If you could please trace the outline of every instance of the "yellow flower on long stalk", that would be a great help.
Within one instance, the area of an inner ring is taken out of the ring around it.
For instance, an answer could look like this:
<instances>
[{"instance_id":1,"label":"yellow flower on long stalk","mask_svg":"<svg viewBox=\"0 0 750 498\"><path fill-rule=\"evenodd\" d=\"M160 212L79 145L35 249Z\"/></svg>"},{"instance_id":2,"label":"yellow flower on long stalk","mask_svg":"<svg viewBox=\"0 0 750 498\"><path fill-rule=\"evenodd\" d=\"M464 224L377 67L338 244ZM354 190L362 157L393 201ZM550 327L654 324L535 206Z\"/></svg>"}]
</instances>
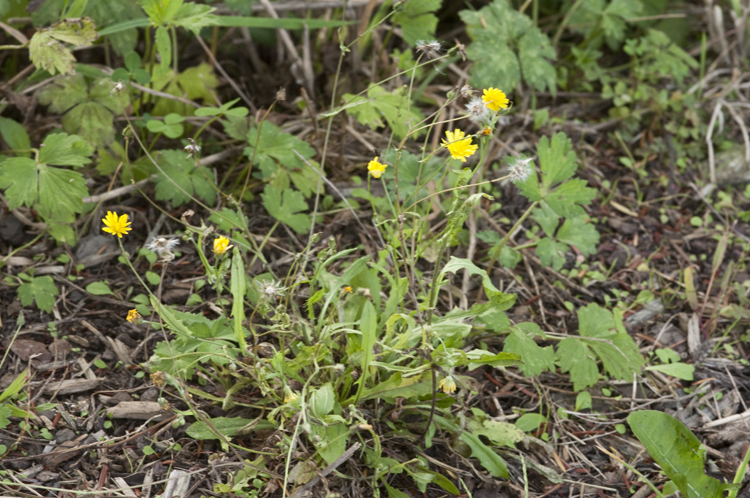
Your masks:
<instances>
[{"instance_id":1,"label":"yellow flower on long stalk","mask_svg":"<svg viewBox=\"0 0 750 498\"><path fill-rule=\"evenodd\" d=\"M233 245L229 244L229 239L223 236L219 236L218 238L214 239L213 244L213 252L218 255L222 255L226 253L229 249L233 247Z\"/></svg>"},{"instance_id":2,"label":"yellow flower on long stalk","mask_svg":"<svg viewBox=\"0 0 750 498\"><path fill-rule=\"evenodd\" d=\"M462 162L466 162L466 158L471 156L477 151L478 147L477 145L473 145L471 137L465 138L465 133L459 129L454 130L456 131L446 131L447 142L444 138L441 145L447 148L453 159L457 159Z\"/></svg>"},{"instance_id":3,"label":"yellow flower on long stalk","mask_svg":"<svg viewBox=\"0 0 750 498\"><path fill-rule=\"evenodd\" d=\"M368 163L368 170L374 178L380 178L383 173L387 167L387 165L383 164L378 161L378 157L374 157L376 158Z\"/></svg>"},{"instance_id":4,"label":"yellow flower on long stalk","mask_svg":"<svg viewBox=\"0 0 750 498\"><path fill-rule=\"evenodd\" d=\"M120 238L128 233L132 228L128 225L132 224L128 220L128 215L124 214L118 217L117 213L108 211L106 216L102 220L105 226L101 229L106 232L119 237Z\"/></svg>"},{"instance_id":5,"label":"yellow flower on long stalk","mask_svg":"<svg viewBox=\"0 0 750 498\"><path fill-rule=\"evenodd\" d=\"M507 109L508 107L509 101L507 97L504 92L498 89L490 87L489 89L484 89L482 98L486 106L490 109L494 111L498 111L501 109Z\"/></svg>"}]
</instances>

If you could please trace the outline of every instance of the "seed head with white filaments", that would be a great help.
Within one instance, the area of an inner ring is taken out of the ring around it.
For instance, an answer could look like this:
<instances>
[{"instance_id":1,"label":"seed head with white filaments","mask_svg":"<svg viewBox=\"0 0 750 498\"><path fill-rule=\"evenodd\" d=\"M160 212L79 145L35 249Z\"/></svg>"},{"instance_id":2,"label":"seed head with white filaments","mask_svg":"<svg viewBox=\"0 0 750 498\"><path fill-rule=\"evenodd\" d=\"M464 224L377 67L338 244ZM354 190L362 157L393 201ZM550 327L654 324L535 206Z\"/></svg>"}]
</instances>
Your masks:
<instances>
[{"instance_id":1,"label":"seed head with white filaments","mask_svg":"<svg viewBox=\"0 0 750 498\"><path fill-rule=\"evenodd\" d=\"M274 298L279 297L283 295L285 290L279 281L273 280L265 280L258 283L258 289L265 298L270 300Z\"/></svg>"},{"instance_id":2,"label":"seed head with white filaments","mask_svg":"<svg viewBox=\"0 0 750 498\"><path fill-rule=\"evenodd\" d=\"M480 97L473 97L466 106L466 109L470 120L477 125L484 125L489 124L491 117L491 112Z\"/></svg>"},{"instance_id":3,"label":"seed head with white filaments","mask_svg":"<svg viewBox=\"0 0 750 498\"><path fill-rule=\"evenodd\" d=\"M433 58L437 57L440 53L442 46L440 42L433 40L418 40L416 43L416 50L421 53L428 58Z\"/></svg>"},{"instance_id":4,"label":"seed head with white filaments","mask_svg":"<svg viewBox=\"0 0 750 498\"><path fill-rule=\"evenodd\" d=\"M171 250L179 245L179 239L168 239L164 237L153 237L145 246L145 247L158 255L161 261L166 262L173 260L175 257Z\"/></svg>"},{"instance_id":5,"label":"seed head with white filaments","mask_svg":"<svg viewBox=\"0 0 750 498\"><path fill-rule=\"evenodd\" d=\"M516 160L511 166L509 172L510 181L517 184L524 181L529 178L533 171L532 160L534 158L521 158Z\"/></svg>"}]
</instances>

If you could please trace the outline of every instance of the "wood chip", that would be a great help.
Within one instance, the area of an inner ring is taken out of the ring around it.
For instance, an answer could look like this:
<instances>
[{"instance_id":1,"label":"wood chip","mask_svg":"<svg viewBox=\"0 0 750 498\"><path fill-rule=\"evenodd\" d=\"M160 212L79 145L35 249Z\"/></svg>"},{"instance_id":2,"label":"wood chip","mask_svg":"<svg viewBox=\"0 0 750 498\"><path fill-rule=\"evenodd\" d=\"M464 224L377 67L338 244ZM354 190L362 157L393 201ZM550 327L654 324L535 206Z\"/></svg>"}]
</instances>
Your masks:
<instances>
[{"instance_id":1,"label":"wood chip","mask_svg":"<svg viewBox=\"0 0 750 498\"><path fill-rule=\"evenodd\" d=\"M167 484L162 498L171 498L184 497L187 493L189 489L191 476L189 473L183 470L175 469L170 472Z\"/></svg>"},{"instance_id":2,"label":"wood chip","mask_svg":"<svg viewBox=\"0 0 750 498\"><path fill-rule=\"evenodd\" d=\"M107 415L113 418L141 420L147 420L160 415L167 415L171 412L162 408L158 402L132 401L124 401L113 407L107 409Z\"/></svg>"},{"instance_id":3,"label":"wood chip","mask_svg":"<svg viewBox=\"0 0 750 498\"><path fill-rule=\"evenodd\" d=\"M81 445L83 440L88 437L88 434L84 434L72 441L67 441L59 445L55 450L44 457L44 465L50 468L54 468L64 462L80 454L82 450L74 449Z\"/></svg>"}]
</instances>

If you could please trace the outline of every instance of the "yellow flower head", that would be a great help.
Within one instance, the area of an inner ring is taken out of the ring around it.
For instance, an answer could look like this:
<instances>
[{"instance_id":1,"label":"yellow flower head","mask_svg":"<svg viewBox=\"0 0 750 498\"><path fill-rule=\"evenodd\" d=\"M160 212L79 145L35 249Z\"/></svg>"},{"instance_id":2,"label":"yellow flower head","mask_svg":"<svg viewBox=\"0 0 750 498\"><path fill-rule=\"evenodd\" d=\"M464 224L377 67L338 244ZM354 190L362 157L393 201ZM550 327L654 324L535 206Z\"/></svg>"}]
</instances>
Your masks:
<instances>
[{"instance_id":1,"label":"yellow flower head","mask_svg":"<svg viewBox=\"0 0 750 498\"><path fill-rule=\"evenodd\" d=\"M218 255L222 255L226 253L229 249L234 246L229 244L229 239L223 236L219 236L218 238L214 239L213 246L213 252Z\"/></svg>"},{"instance_id":2,"label":"yellow flower head","mask_svg":"<svg viewBox=\"0 0 750 498\"><path fill-rule=\"evenodd\" d=\"M298 395L287 386L284 391L285 391L284 404L288 404L294 401L298 398Z\"/></svg>"},{"instance_id":3,"label":"yellow flower head","mask_svg":"<svg viewBox=\"0 0 750 498\"><path fill-rule=\"evenodd\" d=\"M507 109L508 107L509 101L504 92L498 89L490 87L489 89L484 89L482 98L488 108L494 111L498 111L501 109Z\"/></svg>"},{"instance_id":4,"label":"yellow flower head","mask_svg":"<svg viewBox=\"0 0 750 498\"><path fill-rule=\"evenodd\" d=\"M380 178L382 174L388 165L382 164L378 161L378 157L374 157L376 158L368 163L368 170L374 178Z\"/></svg>"},{"instance_id":5,"label":"yellow flower head","mask_svg":"<svg viewBox=\"0 0 750 498\"><path fill-rule=\"evenodd\" d=\"M447 139L443 139L442 145L448 149L453 159L457 159L462 162L466 162L466 158L474 154L478 148L478 146L472 144L471 138L465 138L465 133L459 129L457 129L453 132L449 131L445 131Z\"/></svg>"},{"instance_id":6,"label":"yellow flower head","mask_svg":"<svg viewBox=\"0 0 750 498\"><path fill-rule=\"evenodd\" d=\"M493 131L491 127L487 126L486 127L485 126L481 132L481 133L483 136L487 136L491 135Z\"/></svg>"},{"instance_id":7,"label":"yellow flower head","mask_svg":"<svg viewBox=\"0 0 750 498\"><path fill-rule=\"evenodd\" d=\"M126 320L131 323L135 323L137 324L142 322L142 317L139 312L135 309L131 309L128 313Z\"/></svg>"},{"instance_id":8,"label":"yellow flower head","mask_svg":"<svg viewBox=\"0 0 750 498\"><path fill-rule=\"evenodd\" d=\"M151 378L153 383L155 387L162 387L164 384L164 376L163 372L159 371L158 371L151 374Z\"/></svg>"},{"instance_id":9,"label":"yellow flower head","mask_svg":"<svg viewBox=\"0 0 750 498\"><path fill-rule=\"evenodd\" d=\"M128 215L124 214L118 217L117 213L108 211L106 217L101 220L105 226L102 230L113 235L120 237L127 234L132 228L128 225L132 224L128 220Z\"/></svg>"},{"instance_id":10,"label":"yellow flower head","mask_svg":"<svg viewBox=\"0 0 750 498\"><path fill-rule=\"evenodd\" d=\"M344 289L345 292L348 293L352 293L353 291L352 287L350 286L346 286Z\"/></svg>"},{"instance_id":11,"label":"yellow flower head","mask_svg":"<svg viewBox=\"0 0 750 498\"><path fill-rule=\"evenodd\" d=\"M443 390L447 394L451 394L455 393L456 389L456 384L453 378L449 375L441 380L439 383L439 388Z\"/></svg>"}]
</instances>

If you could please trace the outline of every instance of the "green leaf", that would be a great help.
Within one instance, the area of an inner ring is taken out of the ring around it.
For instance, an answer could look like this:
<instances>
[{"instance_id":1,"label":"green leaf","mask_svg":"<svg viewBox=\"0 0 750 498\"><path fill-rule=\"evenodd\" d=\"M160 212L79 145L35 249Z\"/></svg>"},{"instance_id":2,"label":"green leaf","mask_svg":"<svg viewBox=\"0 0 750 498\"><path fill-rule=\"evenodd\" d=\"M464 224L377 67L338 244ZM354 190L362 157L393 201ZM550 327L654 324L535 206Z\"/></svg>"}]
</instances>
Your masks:
<instances>
[{"instance_id":1,"label":"green leaf","mask_svg":"<svg viewBox=\"0 0 750 498\"><path fill-rule=\"evenodd\" d=\"M659 411L643 410L630 414L627 420L634 434L646 448L649 454L659 466L667 477L675 483L683 495L688 498L721 498L725 490L736 488L736 485L726 484L705 474L703 461L705 452L696 436L681 422L670 415Z\"/></svg>"},{"instance_id":2,"label":"green leaf","mask_svg":"<svg viewBox=\"0 0 750 498\"><path fill-rule=\"evenodd\" d=\"M315 190L317 175L305 162L306 159L315 168L318 164L311 159L315 154L315 150L310 144L288 133L284 132L278 127L268 122L264 122L259 137L257 128L253 127L247 134L248 145L244 150L245 155L253 160L253 165L259 165L261 174L263 179L273 179L286 174L305 197L309 197ZM274 186L282 190L289 186L287 180L286 184L275 184Z\"/></svg>"},{"instance_id":3,"label":"green leaf","mask_svg":"<svg viewBox=\"0 0 750 498\"><path fill-rule=\"evenodd\" d=\"M239 434L243 428L254 422L254 421L237 417L216 417L209 420L216 430L228 439ZM220 439L210 427L204 421L197 421L189 426L186 430L187 435L198 440L205 440ZM256 425L254 428L258 428Z\"/></svg>"},{"instance_id":4,"label":"green leaf","mask_svg":"<svg viewBox=\"0 0 750 498\"><path fill-rule=\"evenodd\" d=\"M245 303L244 298L247 284L242 256L238 248L234 246L232 256L230 286L233 299L232 310L231 315L233 319L233 329L235 337L240 347L241 351L245 351L247 347L245 337L245 332L242 324L245 318L245 314L244 307Z\"/></svg>"},{"instance_id":5,"label":"green leaf","mask_svg":"<svg viewBox=\"0 0 750 498\"><path fill-rule=\"evenodd\" d=\"M429 40L434 38L438 20L437 16L434 13L441 8L442 0L410 0L402 4L403 8L395 13L393 17L393 22L401 25L403 39L410 45L414 46L418 40Z\"/></svg>"},{"instance_id":6,"label":"green leaf","mask_svg":"<svg viewBox=\"0 0 750 498\"><path fill-rule=\"evenodd\" d=\"M53 75L57 72L64 74L73 73L75 60L71 50L63 44L67 43L77 46L84 46L89 45L97 39L98 35L95 29L94 23L91 19L85 17L76 19L66 19L51 26L35 33L29 43L30 60L39 69L43 69Z\"/></svg>"},{"instance_id":7,"label":"green leaf","mask_svg":"<svg viewBox=\"0 0 750 498\"><path fill-rule=\"evenodd\" d=\"M138 0L138 1L148 16L150 21L155 25L168 24L175 16L182 5L184 0Z\"/></svg>"},{"instance_id":8,"label":"green leaf","mask_svg":"<svg viewBox=\"0 0 750 498\"><path fill-rule=\"evenodd\" d=\"M581 179L573 179L566 182L544 196L544 200L549 206L553 210L560 215L567 218L574 217L581 217L585 216L585 212L580 205L588 205L595 198L596 194L595 190L587 187L585 181Z\"/></svg>"},{"instance_id":9,"label":"green leaf","mask_svg":"<svg viewBox=\"0 0 750 498\"><path fill-rule=\"evenodd\" d=\"M515 423L516 428L524 432L528 432L537 430L542 424L546 423L547 419L543 415L536 413L526 413L519 418Z\"/></svg>"},{"instance_id":10,"label":"green leaf","mask_svg":"<svg viewBox=\"0 0 750 498\"><path fill-rule=\"evenodd\" d=\"M435 422L443 429L459 434L459 439L470 448L472 456L477 458L485 469L495 477L509 478L507 466L502 458L493 450L482 442L480 438L476 435L464 430L460 430L458 426L443 417L438 415L434 415Z\"/></svg>"},{"instance_id":11,"label":"green leaf","mask_svg":"<svg viewBox=\"0 0 750 498\"><path fill-rule=\"evenodd\" d=\"M506 338L503 351L507 352L516 353L522 358L523 362L518 368L528 377L539 375L545 371L554 370L554 351L551 345L543 348L535 342L534 338L538 336L542 339L546 337L537 324L528 322L518 324L511 329L510 335Z\"/></svg>"},{"instance_id":12,"label":"green leaf","mask_svg":"<svg viewBox=\"0 0 750 498\"><path fill-rule=\"evenodd\" d=\"M212 205L216 197L216 190L209 179L213 177L211 170L202 166L197 166L193 160L187 158L187 153L176 150L167 150L162 152L159 162L163 171L158 173L155 182L157 200L169 200L176 207L189 202L194 195Z\"/></svg>"},{"instance_id":13,"label":"green leaf","mask_svg":"<svg viewBox=\"0 0 750 498\"><path fill-rule=\"evenodd\" d=\"M675 363L649 366L644 369L648 371L658 371L667 375L688 381L694 381L694 374L695 366L679 362Z\"/></svg>"},{"instance_id":14,"label":"green leaf","mask_svg":"<svg viewBox=\"0 0 750 498\"><path fill-rule=\"evenodd\" d=\"M97 78L89 88L83 74L73 74L62 78L56 79L54 83L44 88L39 95L39 102L49 106L50 111L64 115L62 120L63 128L67 133L80 135L94 147L101 147L109 144L114 138L115 133L113 124L115 116L124 113L123 104L128 105L129 101L127 92L123 92L121 96L110 94L113 87L112 81L108 78ZM63 164L55 162L52 164Z\"/></svg>"},{"instance_id":15,"label":"green leaf","mask_svg":"<svg viewBox=\"0 0 750 498\"><path fill-rule=\"evenodd\" d=\"M565 263L565 254L569 248L564 244L556 242L551 238L544 238L536 245L535 252L542 265L547 266L552 266L557 271L559 271Z\"/></svg>"},{"instance_id":16,"label":"green leaf","mask_svg":"<svg viewBox=\"0 0 750 498\"><path fill-rule=\"evenodd\" d=\"M14 209L22 205L33 206L48 221L68 223L74 221L75 214L82 211L82 198L88 195L84 178L80 173L64 169L50 167L42 161L47 160L55 164L80 166L91 161L85 156L92 153L91 148L77 136L68 136L64 133L49 135L40 149L39 159L40 163L28 158L10 158L0 163L0 188L6 189L6 198L10 209Z\"/></svg>"},{"instance_id":17,"label":"green leaf","mask_svg":"<svg viewBox=\"0 0 750 498\"><path fill-rule=\"evenodd\" d=\"M22 284L18 287L17 292L19 298L23 306L29 306L32 302L36 302L36 304L39 309L48 313L51 312L55 302L55 296L59 295L59 290L55 285L51 276L42 276L40 277L32 277L30 281Z\"/></svg>"},{"instance_id":18,"label":"green leaf","mask_svg":"<svg viewBox=\"0 0 750 498\"><path fill-rule=\"evenodd\" d=\"M103 282L93 282L86 286L86 291L93 295L109 295L113 293L107 284Z\"/></svg>"},{"instance_id":19,"label":"green leaf","mask_svg":"<svg viewBox=\"0 0 750 498\"><path fill-rule=\"evenodd\" d=\"M207 104L215 104L213 93L219 82L214 73L212 66L206 63L202 63L197 66L189 68L177 75L170 69L162 74L154 75L153 81L154 89L195 101L201 99ZM171 99L158 98L151 115L162 116L172 112L186 116L190 116L194 111L193 107Z\"/></svg>"},{"instance_id":20,"label":"green leaf","mask_svg":"<svg viewBox=\"0 0 750 498\"><path fill-rule=\"evenodd\" d=\"M557 234L557 239L567 244L572 245L579 249L582 254L587 255L596 254L596 245L599 240L599 234L595 227L591 224L586 222L583 218L575 217L566 220L560 228Z\"/></svg>"},{"instance_id":21,"label":"green leaf","mask_svg":"<svg viewBox=\"0 0 750 498\"><path fill-rule=\"evenodd\" d=\"M467 26L467 31L472 41L465 51L472 64L470 84L479 88L497 87L511 92L520 82L522 77L526 83L540 91L548 89L554 95L556 91L556 76L555 69L549 61L556 59L556 54L547 36L539 30L528 16L517 11L505 0L494 0L491 4L479 10L465 10L460 12L460 16Z\"/></svg>"},{"instance_id":22,"label":"green leaf","mask_svg":"<svg viewBox=\"0 0 750 498\"><path fill-rule=\"evenodd\" d=\"M642 12L642 3L638 0L613 0L608 3L603 0L583 0L579 8L572 12L570 19L569 26L576 26L575 30L586 35L591 40L587 43L595 47L600 45L603 38L612 50L619 48L625 36L626 21L631 18L636 17Z\"/></svg>"},{"instance_id":23,"label":"green leaf","mask_svg":"<svg viewBox=\"0 0 750 498\"><path fill-rule=\"evenodd\" d=\"M590 392L584 391L578 394L576 398L575 411L579 412L585 409L592 409L592 398Z\"/></svg>"},{"instance_id":24,"label":"green leaf","mask_svg":"<svg viewBox=\"0 0 750 498\"><path fill-rule=\"evenodd\" d=\"M0 408L0 429L3 429L9 426L11 422L9 419L13 412L10 407L3 404ZM8 448L3 445L1 445L3 449L2 453L0 453L1 456Z\"/></svg>"},{"instance_id":25,"label":"green leaf","mask_svg":"<svg viewBox=\"0 0 750 498\"><path fill-rule=\"evenodd\" d=\"M261 195L263 203L263 205L269 214L279 221L287 225L298 233L302 234L307 232L310 228L311 222L310 217L306 212L308 208L303 196L300 192L288 188L281 191L272 185L267 185Z\"/></svg>"},{"instance_id":26,"label":"green leaf","mask_svg":"<svg viewBox=\"0 0 750 498\"><path fill-rule=\"evenodd\" d=\"M423 116L416 106L410 106L408 90L405 86L398 88L391 93L387 91L378 85L373 85L368 88L366 97L347 94L343 96L347 113L353 116L362 124L368 126L374 130L387 124L398 139L403 138L410 130L423 120ZM422 131L411 135L415 138L424 133Z\"/></svg>"},{"instance_id":27,"label":"green leaf","mask_svg":"<svg viewBox=\"0 0 750 498\"><path fill-rule=\"evenodd\" d=\"M27 368L13 380L13 381L0 395L0 403L11 397L19 393L25 387L27 382L29 378L29 368Z\"/></svg>"},{"instance_id":28,"label":"green leaf","mask_svg":"<svg viewBox=\"0 0 750 498\"><path fill-rule=\"evenodd\" d=\"M39 162L59 166L67 166L80 167L91 162L89 158L93 153L93 148L86 143L81 137L74 135L68 135L64 133L55 133L47 136L44 142L40 147Z\"/></svg>"},{"instance_id":29,"label":"green leaf","mask_svg":"<svg viewBox=\"0 0 750 498\"><path fill-rule=\"evenodd\" d=\"M158 74L155 70L154 76L164 74L169 70L170 65L172 62L172 45L168 28L161 24L155 31L155 39L157 51L160 57L160 63L158 67Z\"/></svg>"},{"instance_id":30,"label":"green leaf","mask_svg":"<svg viewBox=\"0 0 750 498\"><path fill-rule=\"evenodd\" d=\"M485 350L480 350L476 349L466 353L468 361L467 367L469 371L474 370L478 367L488 365L496 368L524 364L521 355L510 352L504 352L493 354Z\"/></svg>"},{"instance_id":31,"label":"green leaf","mask_svg":"<svg viewBox=\"0 0 750 498\"><path fill-rule=\"evenodd\" d=\"M23 125L12 119L3 117L0 117L0 134L9 147L14 150L27 150L31 148L31 145L29 137ZM20 155L28 157L29 151Z\"/></svg>"},{"instance_id":32,"label":"green leaf","mask_svg":"<svg viewBox=\"0 0 750 498\"><path fill-rule=\"evenodd\" d=\"M486 437L496 445L514 447L514 444L523 440L525 436L524 432L515 425L510 423L486 419L481 422L474 420L470 420L467 427L474 435Z\"/></svg>"},{"instance_id":33,"label":"green leaf","mask_svg":"<svg viewBox=\"0 0 750 498\"><path fill-rule=\"evenodd\" d=\"M570 373L570 377L576 392L591 386L599 380L600 376L596 361L596 357L587 345L577 337L569 337L561 341L557 349L555 358L563 373Z\"/></svg>"},{"instance_id":34,"label":"green leaf","mask_svg":"<svg viewBox=\"0 0 750 498\"><path fill-rule=\"evenodd\" d=\"M329 414L333 410L336 399L336 396L332 386L330 383L326 383L318 389L314 390L310 398L310 407L314 416L321 418Z\"/></svg>"},{"instance_id":35,"label":"green leaf","mask_svg":"<svg viewBox=\"0 0 750 498\"><path fill-rule=\"evenodd\" d=\"M537 147L537 153L539 158L540 168L543 173L543 180L542 185L544 190L548 190L553 186L566 180L572 176L575 172L577 167L575 154L572 149L572 142L564 133L560 132L553 136L551 142L545 135L541 138Z\"/></svg>"},{"instance_id":36,"label":"green leaf","mask_svg":"<svg viewBox=\"0 0 750 498\"><path fill-rule=\"evenodd\" d=\"M193 32L197 37L201 28L218 24L218 18L211 13L216 9L207 5L197 4L192 2L188 2L181 5L170 22L176 26L180 26Z\"/></svg>"}]
</instances>

